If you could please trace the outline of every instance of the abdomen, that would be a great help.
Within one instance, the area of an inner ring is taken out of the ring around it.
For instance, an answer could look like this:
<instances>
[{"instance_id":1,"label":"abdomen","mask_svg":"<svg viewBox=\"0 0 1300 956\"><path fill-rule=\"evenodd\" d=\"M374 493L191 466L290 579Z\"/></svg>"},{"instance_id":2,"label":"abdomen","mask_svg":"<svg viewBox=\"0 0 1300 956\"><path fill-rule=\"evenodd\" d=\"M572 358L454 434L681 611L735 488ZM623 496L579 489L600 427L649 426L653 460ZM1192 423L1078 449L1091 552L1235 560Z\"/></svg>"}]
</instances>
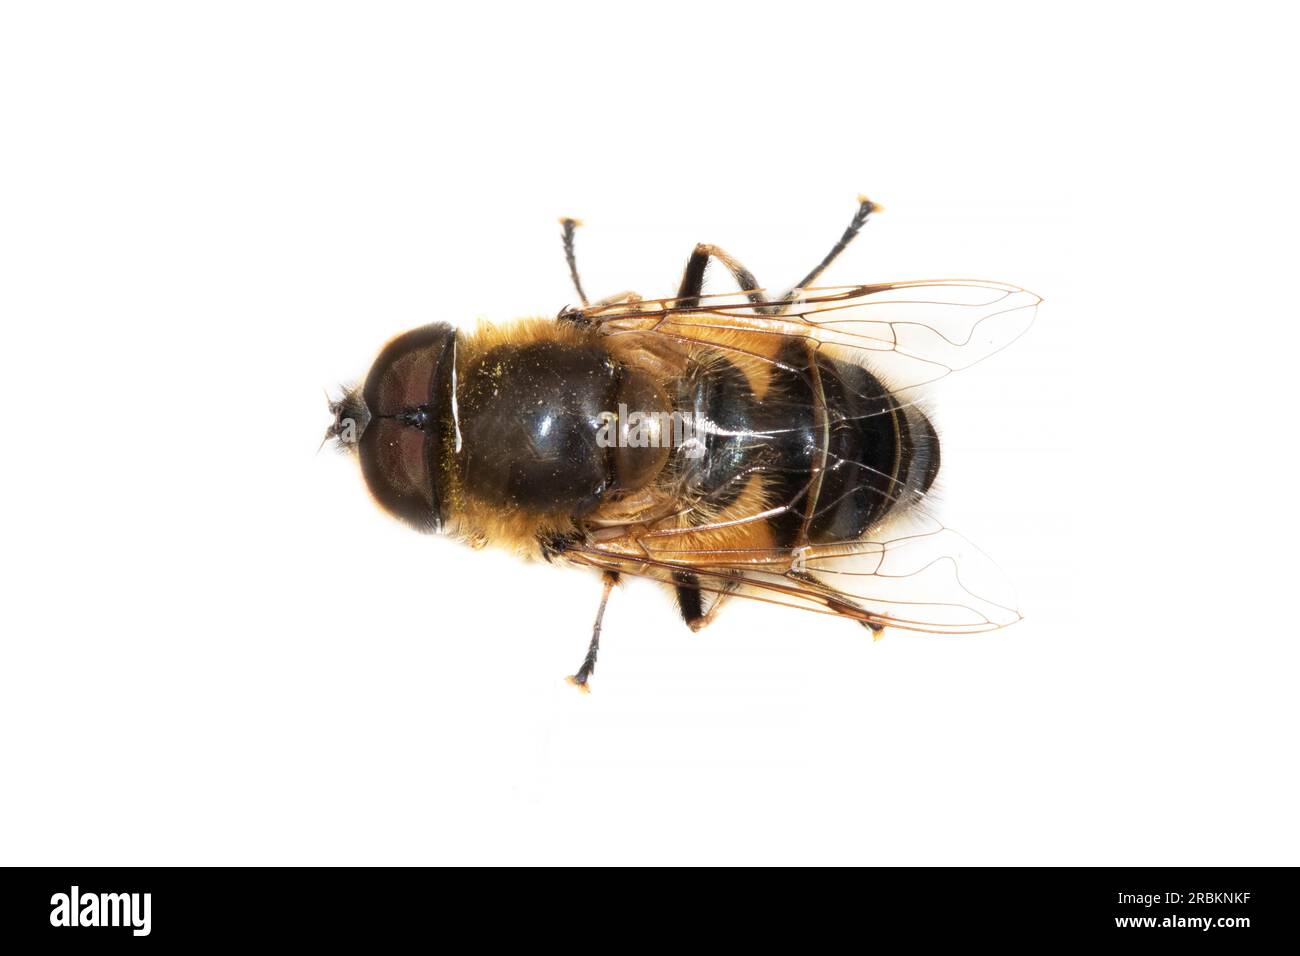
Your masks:
<instances>
[{"instance_id":1,"label":"abdomen","mask_svg":"<svg viewBox=\"0 0 1300 956\"><path fill-rule=\"evenodd\" d=\"M921 410L901 404L871 372L858 365L810 353L803 341L791 340L778 355L761 395L756 395L750 378L721 351L708 354L685 379L678 393L680 407L709 421L704 454L697 462L679 461L681 487L698 503L702 518L726 508L759 475L769 507L786 506L770 523L778 547L857 540L885 518L913 504L932 484L939 466L938 440L933 428Z\"/></svg>"}]
</instances>

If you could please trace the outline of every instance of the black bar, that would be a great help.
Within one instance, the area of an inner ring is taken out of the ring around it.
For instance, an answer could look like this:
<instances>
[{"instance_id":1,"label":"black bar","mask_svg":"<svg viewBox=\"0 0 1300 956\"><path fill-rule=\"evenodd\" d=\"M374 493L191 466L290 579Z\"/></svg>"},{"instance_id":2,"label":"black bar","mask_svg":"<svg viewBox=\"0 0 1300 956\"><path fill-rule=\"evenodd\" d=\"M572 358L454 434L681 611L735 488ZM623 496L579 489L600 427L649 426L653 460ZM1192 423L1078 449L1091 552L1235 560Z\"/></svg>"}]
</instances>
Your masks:
<instances>
[{"instance_id":1,"label":"black bar","mask_svg":"<svg viewBox=\"0 0 1300 956\"><path fill-rule=\"evenodd\" d=\"M467 933L483 946L532 937L535 945L560 945L556 935L578 899L591 922L580 945L636 939L639 944L689 935L694 946L714 938L730 947L749 936L774 942L789 932L803 938L800 950L848 938L863 947L901 938L913 942L1166 943L1178 946L1211 942L1218 948L1288 941L1296 932L1292 869L1171 868L1167 869L865 869L810 875L687 877L685 886L640 877L592 879L587 873L543 880L527 873L511 888L501 874L491 878L423 869L194 868L127 869L7 869L0 921L9 938L43 946L80 942L94 947L246 944L251 941L389 946L421 938L437 945ZM70 900L75 885L85 921L118 918L117 926L61 925L60 900ZM148 893L148 924L141 918Z\"/></svg>"}]
</instances>

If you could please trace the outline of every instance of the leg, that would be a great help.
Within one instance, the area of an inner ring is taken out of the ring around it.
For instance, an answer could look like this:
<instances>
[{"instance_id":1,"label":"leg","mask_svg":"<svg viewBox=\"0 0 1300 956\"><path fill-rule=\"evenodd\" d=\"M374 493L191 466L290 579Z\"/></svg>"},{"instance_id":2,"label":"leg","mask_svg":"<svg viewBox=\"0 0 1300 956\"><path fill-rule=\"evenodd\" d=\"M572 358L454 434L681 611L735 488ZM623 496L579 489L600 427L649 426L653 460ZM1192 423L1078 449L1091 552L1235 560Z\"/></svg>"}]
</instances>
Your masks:
<instances>
[{"instance_id":1,"label":"leg","mask_svg":"<svg viewBox=\"0 0 1300 956\"><path fill-rule=\"evenodd\" d=\"M588 300L581 284L576 264L576 258L574 248L574 231L582 223L572 218L564 218L560 220L563 228L563 241L566 260L570 273L571 279L581 302L584 307L588 305Z\"/></svg>"},{"instance_id":2,"label":"leg","mask_svg":"<svg viewBox=\"0 0 1300 956\"><path fill-rule=\"evenodd\" d=\"M571 218L560 219L563 229L563 242L565 255L572 282L584 309L593 307L598 309L626 303L632 305L641 301L641 297L634 292L628 291L604 298L594 303L590 303L582 286L576 264L576 257L574 247L574 236L576 228L581 225L581 221ZM556 317L561 320L575 321L581 323L583 319L580 311L567 308Z\"/></svg>"},{"instance_id":3,"label":"leg","mask_svg":"<svg viewBox=\"0 0 1300 956\"><path fill-rule=\"evenodd\" d=\"M820 263L782 297L787 298L796 291L809 287L852 241L856 237L870 215L881 208L863 196L858 196L859 208L842 236Z\"/></svg>"},{"instance_id":4,"label":"leg","mask_svg":"<svg viewBox=\"0 0 1300 956\"><path fill-rule=\"evenodd\" d=\"M622 305L634 310L643 300L641 296L634 292L626 291L586 304L583 308L577 309L567 306L557 314L557 321L564 321L571 322L580 326L588 326L593 321L588 317L588 312L601 310L614 306Z\"/></svg>"},{"instance_id":5,"label":"leg","mask_svg":"<svg viewBox=\"0 0 1300 956\"><path fill-rule=\"evenodd\" d=\"M679 609L685 623L693 630L698 630L705 616L703 610L701 593L698 584L698 580L694 575L687 572L674 572L673 579Z\"/></svg>"},{"instance_id":6,"label":"leg","mask_svg":"<svg viewBox=\"0 0 1300 956\"><path fill-rule=\"evenodd\" d=\"M845 597L809 572L797 570L786 571L787 576L813 588L822 595L827 608L838 613L849 612L859 624L871 630L874 639L878 640L885 628L885 624L873 618L865 620L857 617L856 614L867 614L871 613L857 603Z\"/></svg>"},{"instance_id":7,"label":"leg","mask_svg":"<svg viewBox=\"0 0 1300 956\"><path fill-rule=\"evenodd\" d=\"M733 592L739 581L738 576L733 576L714 597L706 612L704 609L702 595L696 575L686 572L674 572L673 579L678 605L684 621L691 630L697 632L707 626L714 619L729 593Z\"/></svg>"},{"instance_id":8,"label":"leg","mask_svg":"<svg viewBox=\"0 0 1300 956\"><path fill-rule=\"evenodd\" d=\"M697 307L702 290L706 266L711 258L717 259L727 267L740 288L755 305L762 305L765 301L753 274L736 260L718 247L700 242L695 248L689 259L678 292L681 307Z\"/></svg>"},{"instance_id":9,"label":"leg","mask_svg":"<svg viewBox=\"0 0 1300 956\"><path fill-rule=\"evenodd\" d=\"M603 618L610 592L619 579L619 572L605 571L603 575L603 592L593 629L591 640L585 658L577 673L566 679L572 684L585 692L589 692L588 680L594 672L598 651Z\"/></svg>"},{"instance_id":10,"label":"leg","mask_svg":"<svg viewBox=\"0 0 1300 956\"><path fill-rule=\"evenodd\" d=\"M769 299L765 298L754 275L740 263L717 246L702 243L697 245L688 261L678 293L682 308L698 306L703 284L705 269L710 258L716 259L726 266L741 289L761 313L779 314L784 308L770 303L786 301L798 290L808 287L829 266L857 235L869 216L881 208L864 197L859 197L859 208L842 236L820 263L796 285L782 295Z\"/></svg>"},{"instance_id":11,"label":"leg","mask_svg":"<svg viewBox=\"0 0 1300 956\"><path fill-rule=\"evenodd\" d=\"M641 296L637 293L632 291L627 291L608 296L590 304L591 309L601 309L616 305L622 305L635 306L643 301Z\"/></svg>"}]
</instances>

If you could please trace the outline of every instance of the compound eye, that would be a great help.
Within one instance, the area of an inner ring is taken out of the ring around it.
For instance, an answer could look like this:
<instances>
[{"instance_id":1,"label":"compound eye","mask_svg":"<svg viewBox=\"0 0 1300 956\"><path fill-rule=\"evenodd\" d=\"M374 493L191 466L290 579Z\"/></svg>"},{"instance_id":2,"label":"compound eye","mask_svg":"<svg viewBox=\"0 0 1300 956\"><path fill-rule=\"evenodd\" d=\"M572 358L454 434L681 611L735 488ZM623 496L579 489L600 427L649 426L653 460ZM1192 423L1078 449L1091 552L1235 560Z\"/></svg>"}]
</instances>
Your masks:
<instances>
[{"instance_id":1,"label":"compound eye","mask_svg":"<svg viewBox=\"0 0 1300 956\"><path fill-rule=\"evenodd\" d=\"M433 449L429 434L393 418L373 419L361 438L359 450L362 472L367 485L377 501L386 511L420 531L434 531L438 525L432 462Z\"/></svg>"},{"instance_id":2,"label":"compound eye","mask_svg":"<svg viewBox=\"0 0 1300 956\"><path fill-rule=\"evenodd\" d=\"M437 531L442 519L438 462L441 448L440 409L450 406L451 379L455 356L455 330L448 324L434 324L407 332L393 339L381 352L371 368L363 388L364 404L371 416L358 447L364 477L373 496L386 511L420 531Z\"/></svg>"},{"instance_id":3,"label":"compound eye","mask_svg":"<svg viewBox=\"0 0 1300 956\"><path fill-rule=\"evenodd\" d=\"M444 358L447 342L445 327L436 325L417 329L399 336L387 345L372 366L364 387L365 404L373 415L388 417L400 416L410 410L425 407L433 400L437 376Z\"/></svg>"}]
</instances>

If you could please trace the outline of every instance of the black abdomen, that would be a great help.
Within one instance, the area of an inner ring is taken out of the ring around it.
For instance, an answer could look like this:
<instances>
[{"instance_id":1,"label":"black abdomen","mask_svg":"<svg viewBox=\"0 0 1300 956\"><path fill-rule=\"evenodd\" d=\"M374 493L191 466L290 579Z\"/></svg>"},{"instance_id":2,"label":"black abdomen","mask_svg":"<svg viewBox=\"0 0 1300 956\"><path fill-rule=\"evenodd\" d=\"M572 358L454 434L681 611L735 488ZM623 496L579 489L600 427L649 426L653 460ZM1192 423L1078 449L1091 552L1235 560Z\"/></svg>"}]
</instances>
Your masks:
<instances>
[{"instance_id":1,"label":"black abdomen","mask_svg":"<svg viewBox=\"0 0 1300 956\"><path fill-rule=\"evenodd\" d=\"M771 522L779 544L786 546L856 540L892 512L911 504L932 485L939 466L938 439L921 410L900 404L874 375L860 366L817 355L815 367L803 342L791 342L773 367L771 384L760 399L753 394L743 373L721 353L710 356L688 380L682 398L711 422L705 458L687 469L687 491L705 501L711 511L731 503L753 474L760 474L771 506L788 506Z\"/></svg>"}]
</instances>

